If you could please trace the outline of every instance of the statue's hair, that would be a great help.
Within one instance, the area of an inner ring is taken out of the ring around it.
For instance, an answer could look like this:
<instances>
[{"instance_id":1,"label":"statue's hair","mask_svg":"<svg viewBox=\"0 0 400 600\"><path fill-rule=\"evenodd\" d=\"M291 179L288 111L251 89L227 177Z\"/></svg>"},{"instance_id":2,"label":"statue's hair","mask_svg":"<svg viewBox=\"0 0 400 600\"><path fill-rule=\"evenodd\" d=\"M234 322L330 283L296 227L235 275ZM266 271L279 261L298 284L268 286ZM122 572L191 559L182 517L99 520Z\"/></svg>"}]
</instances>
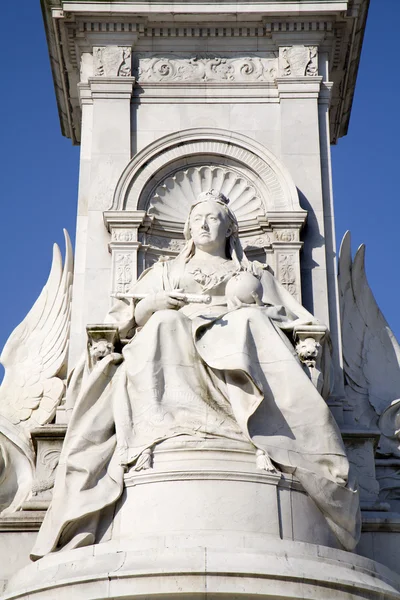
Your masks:
<instances>
[{"instance_id":1,"label":"statue's hair","mask_svg":"<svg viewBox=\"0 0 400 600\"><path fill-rule=\"evenodd\" d=\"M209 201L214 202L223 208L229 221L231 232L226 241L226 257L233 260L237 264L238 268L248 270L250 267L249 261L245 255L239 237L238 232L239 228L237 219L233 212L229 207L229 199L224 195L214 189L210 189L209 191L201 193L192 205L190 209L189 214L184 226L184 235L187 242L185 246L178 256L178 258L182 259L186 262L195 254L195 247L190 230L190 219L193 209L200 203Z\"/></svg>"}]
</instances>

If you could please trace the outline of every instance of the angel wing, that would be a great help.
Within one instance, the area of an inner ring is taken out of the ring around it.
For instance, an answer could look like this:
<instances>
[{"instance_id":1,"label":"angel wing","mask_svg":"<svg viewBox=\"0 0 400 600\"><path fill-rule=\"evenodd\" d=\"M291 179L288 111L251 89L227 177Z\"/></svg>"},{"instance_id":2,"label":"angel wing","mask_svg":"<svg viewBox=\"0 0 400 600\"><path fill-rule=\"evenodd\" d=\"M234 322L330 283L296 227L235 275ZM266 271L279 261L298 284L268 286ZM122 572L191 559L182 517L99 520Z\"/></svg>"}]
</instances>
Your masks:
<instances>
[{"instance_id":1,"label":"angel wing","mask_svg":"<svg viewBox=\"0 0 400 600\"><path fill-rule=\"evenodd\" d=\"M377 425L378 417L392 401L400 397L400 347L377 304L367 281L364 262L365 258L365 245L359 246L353 262L351 255L351 243L350 232L346 232L342 241L339 258L339 288L342 330L345 386L346 396L354 410L356 419L364 426Z\"/></svg>"},{"instance_id":2,"label":"angel wing","mask_svg":"<svg viewBox=\"0 0 400 600\"><path fill-rule=\"evenodd\" d=\"M50 422L61 399L64 391L64 385L60 376L64 375L65 365L68 348L72 285L72 270L73 264L71 243L68 234L64 231L66 247L66 252L64 268L59 247L55 244L53 250L53 260L48 280L37 300L26 317L11 334L1 354L0 359L5 368L5 375L0 390L0 414L14 424L20 426L29 431L35 427Z\"/></svg>"},{"instance_id":3,"label":"angel wing","mask_svg":"<svg viewBox=\"0 0 400 600\"><path fill-rule=\"evenodd\" d=\"M52 419L64 393L64 384L62 380L65 374L68 346L71 304L73 259L71 243L68 233L64 230L66 248L64 268L59 247L55 244L53 250L53 261L47 282L34 305L25 318L11 334L3 349L0 359L5 368L5 374L0 390L0 510L5 509L2 514L16 510L26 498L31 489L34 470L34 454L29 431L38 426L49 423Z\"/></svg>"}]
</instances>

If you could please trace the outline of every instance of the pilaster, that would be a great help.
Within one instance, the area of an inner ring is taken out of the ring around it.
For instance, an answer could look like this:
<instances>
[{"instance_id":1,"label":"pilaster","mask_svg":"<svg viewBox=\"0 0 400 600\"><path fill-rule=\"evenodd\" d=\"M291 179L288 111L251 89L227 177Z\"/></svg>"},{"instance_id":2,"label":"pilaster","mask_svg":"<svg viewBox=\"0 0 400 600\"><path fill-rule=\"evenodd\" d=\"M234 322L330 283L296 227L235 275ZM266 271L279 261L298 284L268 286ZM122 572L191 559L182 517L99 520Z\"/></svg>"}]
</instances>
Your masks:
<instances>
[{"instance_id":1,"label":"pilaster","mask_svg":"<svg viewBox=\"0 0 400 600\"><path fill-rule=\"evenodd\" d=\"M131 157L131 100L135 79L131 74L131 46L99 46L93 48L93 54L82 56L81 81L78 87L82 112L82 152L79 191L76 248L78 249L76 266L72 315L70 356L69 364L74 365L85 344L84 328L87 322L102 322L108 309L109 299L103 291L109 289L111 267L108 249L109 236L104 227L103 212L110 206L114 190L121 173Z\"/></svg>"}]
</instances>

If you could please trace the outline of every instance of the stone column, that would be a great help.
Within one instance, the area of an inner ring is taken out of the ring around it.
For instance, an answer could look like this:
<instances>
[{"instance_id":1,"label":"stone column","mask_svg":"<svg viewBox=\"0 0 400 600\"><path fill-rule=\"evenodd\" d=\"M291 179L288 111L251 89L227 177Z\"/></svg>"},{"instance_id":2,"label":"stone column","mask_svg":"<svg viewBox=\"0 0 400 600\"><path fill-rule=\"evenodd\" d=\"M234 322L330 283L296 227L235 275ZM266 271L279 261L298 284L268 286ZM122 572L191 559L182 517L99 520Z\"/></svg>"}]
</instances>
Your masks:
<instances>
[{"instance_id":1,"label":"stone column","mask_svg":"<svg viewBox=\"0 0 400 600\"><path fill-rule=\"evenodd\" d=\"M327 297L325 250L323 242L324 234L324 221L322 197L322 186L320 168L320 151L318 109L318 99L322 77L285 77L277 79L281 110L281 156L284 163L289 170L299 191L301 206L308 211L307 226L307 237L302 258L303 300L306 307L329 326L329 315Z\"/></svg>"},{"instance_id":2,"label":"stone column","mask_svg":"<svg viewBox=\"0 0 400 600\"><path fill-rule=\"evenodd\" d=\"M340 358L341 352L340 343L336 273L336 264L330 163L329 102L331 84L323 83L323 77L319 75L318 52L318 45L294 45L279 47L279 77L277 81L281 110L281 156L292 175L299 192L301 206L308 211L307 230L301 261L303 302L306 307L330 329L333 345L333 358L335 374L333 396L338 397L343 394ZM340 401L336 412L340 413Z\"/></svg>"},{"instance_id":3,"label":"stone column","mask_svg":"<svg viewBox=\"0 0 400 600\"><path fill-rule=\"evenodd\" d=\"M109 236L103 222L103 213L111 205L113 193L119 177L131 157L131 98L135 80L131 75L131 48L127 46L94 47L91 68L92 75L86 76L80 85L80 94L82 106L82 151L77 223L75 280L72 316L69 364L72 369L85 344L85 328L88 323L102 322L109 307L109 295L111 291L111 262L108 250Z\"/></svg>"},{"instance_id":4,"label":"stone column","mask_svg":"<svg viewBox=\"0 0 400 600\"><path fill-rule=\"evenodd\" d=\"M334 367L335 379L333 383L333 393L335 397L335 416L340 418L342 409L342 399L344 395L344 387L340 313L338 292L335 229L333 198L330 141L329 108L333 84L329 82L324 82L321 87L320 95L318 100L321 156L321 168L324 214L325 246L326 257L328 304L330 323L330 330L332 341L332 356Z\"/></svg>"}]
</instances>

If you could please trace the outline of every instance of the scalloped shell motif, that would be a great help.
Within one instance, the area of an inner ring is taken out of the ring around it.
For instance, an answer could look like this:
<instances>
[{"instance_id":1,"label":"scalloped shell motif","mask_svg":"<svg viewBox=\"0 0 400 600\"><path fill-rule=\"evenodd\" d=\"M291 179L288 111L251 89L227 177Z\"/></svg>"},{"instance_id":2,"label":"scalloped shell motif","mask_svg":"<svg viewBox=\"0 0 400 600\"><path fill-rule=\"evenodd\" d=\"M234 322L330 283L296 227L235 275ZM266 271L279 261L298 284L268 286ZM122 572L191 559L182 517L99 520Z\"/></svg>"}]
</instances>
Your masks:
<instances>
[{"instance_id":1,"label":"scalloped shell motif","mask_svg":"<svg viewBox=\"0 0 400 600\"><path fill-rule=\"evenodd\" d=\"M230 201L229 205L239 221L246 221L264 214L263 204L259 195L253 184L241 174L229 169L219 166L209 165L205 166L195 166L180 170L164 179L157 187L149 203L148 213L153 215L159 220L184 223L188 215L191 206L195 201L200 193L213 188L227 196Z\"/></svg>"}]
</instances>

